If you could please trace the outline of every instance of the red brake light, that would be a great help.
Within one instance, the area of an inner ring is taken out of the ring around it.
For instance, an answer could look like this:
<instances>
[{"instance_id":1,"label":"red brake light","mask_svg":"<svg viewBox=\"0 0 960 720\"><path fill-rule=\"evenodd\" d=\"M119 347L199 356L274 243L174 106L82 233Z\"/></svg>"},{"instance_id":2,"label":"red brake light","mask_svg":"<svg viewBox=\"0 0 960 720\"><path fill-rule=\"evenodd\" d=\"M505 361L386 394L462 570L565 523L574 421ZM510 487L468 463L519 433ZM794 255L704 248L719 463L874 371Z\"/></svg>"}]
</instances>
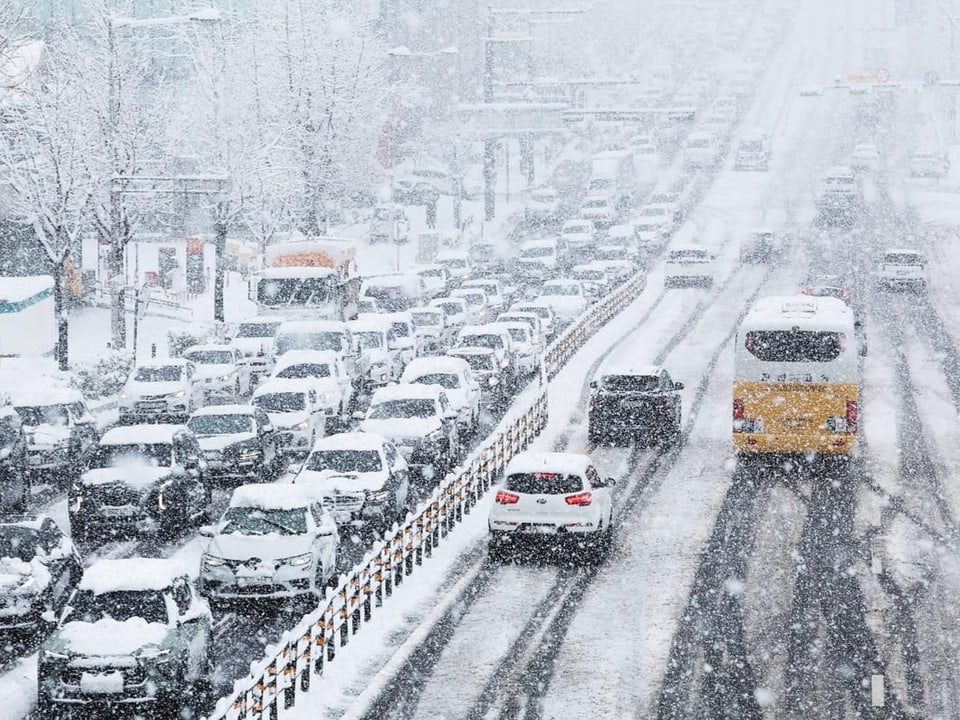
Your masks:
<instances>
[{"instance_id":1,"label":"red brake light","mask_svg":"<svg viewBox=\"0 0 960 720\"><path fill-rule=\"evenodd\" d=\"M743 420L745 411L744 404L742 399L733 399L733 420Z\"/></svg>"},{"instance_id":2,"label":"red brake light","mask_svg":"<svg viewBox=\"0 0 960 720\"><path fill-rule=\"evenodd\" d=\"M512 504L516 504L519 500L519 495L502 490L498 490L494 500L498 504L503 504L507 505Z\"/></svg>"},{"instance_id":3,"label":"red brake light","mask_svg":"<svg viewBox=\"0 0 960 720\"><path fill-rule=\"evenodd\" d=\"M809 295L813 294L813 287L809 286L805 286L802 290L802 294Z\"/></svg>"},{"instance_id":4,"label":"red brake light","mask_svg":"<svg viewBox=\"0 0 960 720\"><path fill-rule=\"evenodd\" d=\"M564 497L566 504L580 506L589 506L592 501L592 492L587 491Z\"/></svg>"},{"instance_id":5,"label":"red brake light","mask_svg":"<svg viewBox=\"0 0 960 720\"><path fill-rule=\"evenodd\" d=\"M858 403L855 401L847 401L846 408L846 412L847 432L852 433L856 433L858 428Z\"/></svg>"}]
</instances>

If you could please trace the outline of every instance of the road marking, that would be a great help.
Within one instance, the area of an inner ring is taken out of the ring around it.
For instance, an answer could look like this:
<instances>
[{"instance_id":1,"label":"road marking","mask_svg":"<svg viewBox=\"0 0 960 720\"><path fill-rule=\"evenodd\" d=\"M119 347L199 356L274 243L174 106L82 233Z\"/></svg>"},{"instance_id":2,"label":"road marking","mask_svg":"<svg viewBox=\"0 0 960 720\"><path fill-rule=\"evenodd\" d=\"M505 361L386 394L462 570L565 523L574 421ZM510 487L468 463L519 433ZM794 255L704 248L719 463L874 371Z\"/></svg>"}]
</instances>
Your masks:
<instances>
[{"instance_id":1,"label":"road marking","mask_svg":"<svg viewBox=\"0 0 960 720\"><path fill-rule=\"evenodd\" d=\"M871 676L871 698L873 707L884 707L884 676L881 674L875 674Z\"/></svg>"}]
</instances>

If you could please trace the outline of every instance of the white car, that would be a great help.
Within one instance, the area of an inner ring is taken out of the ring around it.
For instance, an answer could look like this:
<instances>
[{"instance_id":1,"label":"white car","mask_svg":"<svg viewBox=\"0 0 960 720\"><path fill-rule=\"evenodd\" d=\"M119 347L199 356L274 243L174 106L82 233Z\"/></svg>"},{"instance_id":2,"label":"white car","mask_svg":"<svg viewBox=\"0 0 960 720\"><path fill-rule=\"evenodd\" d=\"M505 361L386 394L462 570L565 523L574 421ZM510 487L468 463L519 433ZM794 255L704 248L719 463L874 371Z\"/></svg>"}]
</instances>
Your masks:
<instances>
[{"instance_id":1,"label":"white car","mask_svg":"<svg viewBox=\"0 0 960 720\"><path fill-rule=\"evenodd\" d=\"M548 223L556 221L560 215L560 202L557 192L551 188L542 188L531 191L523 212L527 223Z\"/></svg>"},{"instance_id":2,"label":"white car","mask_svg":"<svg viewBox=\"0 0 960 720\"><path fill-rule=\"evenodd\" d=\"M241 351L228 345L193 345L184 352L183 357L194 364L196 381L202 388L204 402L208 402L213 398L234 398L247 395L252 391L251 371Z\"/></svg>"},{"instance_id":3,"label":"white car","mask_svg":"<svg viewBox=\"0 0 960 720\"><path fill-rule=\"evenodd\" d=\"M410 466L418 468L426 477L437 476L442 477L452 470L460 460L461 448L458 426L458 413L451 405L444 391L434 385L402 384L378 389L371 399L370 406L360 425L361 431L381 435L392 441Z\"/></svg>"},{"instance_id":4,"label":"white car","mask_svg":"<svg viewBox=\"0 0 960 720\"><path fill-rule=\"evenodd\" d=\"M560 231L560 237L566 242L569 247L578 249L589 248L593 243L596 237L596 229L592 221L584 219L575 219L565 222Z\"/></svg>"},{"instance_id":5,"label":"white car","mask_svg":"<svg viewBox=\"0 0 960 720\"><path fill-rule=\"evenodd\" d=\"M669 237L674 227L676 219L675 209L668 205L645 205L639 212L634 225L639 241L642 246L649 248L658 248L663 241Z\"/></svg>"},{"instance_id":6,"label":"white car","mask_svg":"<svg viewBox=\"0 0 960 720\"><path fill-rule=\"evenodd\" d=\"M849 165L852 169L861 171L876 172L880 169L880 165L881 161L879 152L875 144L862 143L856 145L850 156Z\"/></svg>"},{"instance_id":7,"label":"white car","mask_svg":"<svg viewBox=\"0 0 960 720\"><path fill-rule=\"evenodd\" d=\"M720 148L716 133L708 131L696 131L689 134L683 152L683 165L688 168L714 168L720 163Z\"/></svg>"},{"instance_id":8,"label":"white car","mask_svg":"<svg viewBox=\"0 0 960 720\"><path fill-rule=\"evenodd\" d=\"M422 355L437 355L442 354L452 341L454 333L452 326L447 322L447 316L441 307L435 307L426 306L413 308L409 311L414 323L414 329Z\"/></svg>"},{"instance_id":9,"label":"white car","mask_svg":"<svg viewBox=\"0 0 960 720\"><path fill-rule=\"evenodd\" d=\"M517 263L518 271L524 278L533 279L541 279L556 275L561 262L560 239L544 239L542 240L529 240L522 243L518 249Z\"/></svg>"},{"instance_id":10,"label":"white car","mask_svg":"<svg viewBox=\"0 0 960 720\"><path fill-rule=\"evenodd\" d=\"M734 166L735 170L754 170L765 171L769 169L769 161L770 157L769 142L766 133L759 131L745 133L739 140L736 153Z\"/></svg>"},{"instance_id":11,"label":"white car","mask_svg":"<svg viewBox=\"0 0 960 720\"><path fill-rule=\"evenodd\" d=\"M471 271L471 263L469 258L469 254L465 251L447 251L439 254L434 262L445 267L450 274L452 279L457 280L468 277Z\"/></svg>"},{"instance_id":12,"label":"white car","mask_svg":"<svg viewBox=\"0 0 960 720\"><path fill-rule=\"evenodd\" d=\"M461 298L466 302L468 311L467 322L470 324L480 324L487 321L493 317L493 314L488 307L486 294L482 289L476 288L470 289L459 289L452 292L450 297L457 298Z\"/></svg>"},{"instance_id":13,"label":"white car","mask_svg":"<svg viewBox=\"0 0 960 720\"><path fill-rule=\"evenodd\" d=\"M510 334L506 329L493 323L480 325L466 326L459 331L454 346L458 348L488 348L494 351L503 381L512 387L518 371L516 353Z\"/></svg>"},{"instance_id":14,"label":"white car","mask_svg":"<svg viewBox=\"0 0 960 720\"><path fill-rule=\"evenodd\" d=\"M399 312L383 313L378 316L388 323L388 349L392 352L397 354L399 363L398 374L411 361L421 353L413 319L408 310Z\"/></svg>"},{"instance_id":15,"label":"white car","mask_svg":"<svg viewBox=\"0 0 960 720\"><path fill-rule=\"evenodd\" d=\"M467 324L471 321L472 311L466 298L462 297L446 297L436 299L430 302L428 307L439 309L444 313L447 325L454 331Z\"/></svg>"},{"instance_id":16,"label":"white car","mask_svg":"<svg viewBox=\"0 0 960 720\"><path fill-rule=\"evenodd\" d=\"M233 404L211 406L202 408L193 414L186 426L194 433L207 465L206 473L209 478L244 477L252 481L276 479L287 466L277 436L265 412L251 405Z\"/></svg>"},{"instance_id":17,"label":"white car","mask_svg":"<svg viewBox=\"0 0 960 720\"><path fill-rule=\"evenodd\" d=\"M589 195L582 201L579 212L581 218L589 220L592 222L595 228L607 228L615 224L619 218L619 214L613 202L612 198L604 195Z\"/></svg>"},{"instance_id":18,"label":"white car","mask_svg":"<svg viewBox=\"0 0 960 720\"><path fill-rule=\"evenodd\" d=\"M524 302L515 304L510 308L510 312L530 312L536 314L540 319L544 340L548 341L558 332L560 323L557 319L556 314L549 302L538 300Z\"/></svg>"},{"instance_id":19,"label":"white car","mask_svg":"<svg viewBox=\"0 0 960 720\"><path fill-rule=\"evenodd\" d=\"M383 436L368 432L349 432L329 436L318 440L293 481L294 485L308 487L322 495L324 506L333 516L341 530L348 531L359 529L381 533L389 529L394 522L403 522L410 503L410 480L408 464L393 443Z\"/></svg>"},{"instance_id":20,"label":"white car","mask_svg":"<svg viewBox=\"0 0 960 720\"><path fill-rule=\"evenodd\" d=\"M480 416L481 389L468 362L462 358L447 356L417 358L408 365L401 377L401 383L431 385L437 385L444 390L451 405L457 412L461 437L468 437L473 435L477 428Z\"/></svg>"},{"instance_id":21,"label":"white car","mask_svg":"<svg viewBox=\"0 0 960 720\"><path fill-rule=\"evenodd\" d=\"M461 284L460 289L480 289L485 293L487 300L487 306L491 312L495 315L505 309L506 302L504 290L498 280L491 278L475 278L477 279L466 280Z\"/></svg>"},{"instance_id":22,"label":"white car","mask_svg":"<svg viewBox=\"0 0 960 720\"><path fill-rule=\"evenodd\" d=\"M543 347L537 336L528 323L521 321L504 321L499 319L489 326L502 326L509 334L513 345L516 365L517 369L521 375L532 375L539 368L543 358Z\"/></svg>"},{"instance_id":23,"label":"white car","mask_svg":"<svg viewBox=\"0 0 960 720\"><path fill-rule=\"evenodd\" d=\"M582 561L599 559L607 552L612 540L613 509L612 488L616 482L611 478L602 479L588 455L569 453L521 452L509 462L488 516L490 557L495 560L503 559L512 551L521 550L524 543L564 543L566 550Z\"/></svg>"},{"instance_id":24,"label":"white car","mask_svg":"<svg viewBox=\"0 0 960 720\"><path fill-rule=\"evenodd\" d=\"M877 273L877 283L880 288L892 290L909 289L916 291L924 291L927 284L925 255L917 250L894 248L885 250L880 261L880 267Z\"/></svg>"},{"instance_id":25,"label":"white car","mask_svg":"<svg viewBox=\"0 0 960 720\"><path fill-rule=\"evenodd\" d=\"M338 528L333 516L323 508L323 495L309 485L274 484L251 484L238 486L233 492L227 509L216 526L201 528L201 535L210 538L201 560L198 582L199 592L212 601L252 599L278 599L309 595L322 600L327 586L336 582L339 542Z\"/></svg>"},{"instance_id":26,"label":"white car","mask_svg":"<svg viewBox=\"0 0 960 720\"><path fill-rule=\"evenodd\" d=\"M364 315L349 322L354 354L361 359L361 364L366 370L366 376L360 381L367 392L373 389L396 381L402 371L403 361L400 350L391 346L391 324L386 314Z\"/></svg>"},{"instance_id":27,"label":"white car","mask_svg":"<svg viewBox=\"0 0 960 720\"><path fill-rule=\"evenodd\" d=\"M468 364L473 375L481 389L481 400L486 404L506 407L509 397L508 383L505 381L497 354L492 348L464 347L450 349L444 357L450 357L462 360Z\"/></svg>"},{"instance_id":28,"label":"white car","mask_svg":"<svg viewBox=\"0 0 960 720\"><path fill-rule=\"evenodd\" d=\"M270 378L291 383L302 383L304 387L316 391L316 404L326 414L325 429L329 433L333 422L343 424L349 421L354 395L353 384L341 355L332 351L308 350L299 350L286 353L279 358Z\"/></svg>"},{"instance_id":29,"label":"white car","mask_svg":"<svg viewBox=\"0 0 960 720\"><path fill-rule=\"evenodd\" d=\"M945 152L923 151L912 154L908 160L909 173L911 177L929 177L940 178L945 176L949 173L950 167L949 157Z\"/></svg>"},{"instance_id":30,"label":"white car","mask_svg":"<svg viewBox=\"0 0 960 720\"><path fill-rule=\"evenodd\" d=\"M579 281L572 279L557 279L546 282L541 288L538 300L548 304L561 322L571 322L581 315L589 305L587 294L583 286Z\"/></svg>"},{"instance_id":31,"label":"white car","mask_svg":"<svg viewBox=\"0 0 960 720\"><path fill-rule=\"evenodd\" d=\"M709 287L713 284L715 256L702 246L690 244L676 246L670 249L665 263L664 276L664 285L669 288L678 286L697 285Z\"/></svg>"},{"instance_id":32,"label":"white car","mask_svg":"<svg viewBox=\"0 0 960 720\"><path fill-rule=\"evenodd\" d=\"M570 269L568 276L581 282L591 302L595 302L602 298L607 291L610 280L605 270L601 267L595 267L592 262L577 265Z\"/></svg>"},{"instance_id":33,"label":"white car","mask_svg":"<svg viewBox=\"0 0 960 720\"><path fill-rule=\"evenodd\" d=\"M546 341L546 334L543 326L543 322L539 315L535 313L526 311L511 310L501 314L496 318L496 322L519 322L526 323L530 328L533 334L534 341L540 345L545 347Z\"/></svg>"},{"instance_id":34,"label":"white car","mask_svg":"<svg viewBox=\"0 0 960 720\"><path fill-rule=\"evenodd\" d=\"M258 382L268 375L272 369L276 352L275 341L276 335L281 323L279 319L255 317L246 319L240 322L230 343L231 346L241 351L249 368L252 382Z\"/></svg>"},{"instance_id":35,"label":"white car","mask_svg":"<svg viewBox=\"0 0 960 720\"><path fill-rule=\"evenodd\" d=\"M196 372L193 363L184 359L157 360L139 365L133 370L118 397L119 421L123 423L153 419L174 419L185 422L193 412L203 404L204 389L196 380Z\"/></svg>"},{"instance_id":36,"label":"white car","mask_svg":"<svg viewBox=\"0 0 960 720\"><path fill-rule=\"evenodd\" d=\"M253 394L251 403L266 412L279 438L284 452L291 455L307 455L317 438L324 435L328 415L321 404L320 393L315 389L307 386L301 380L271 379L260 385Z\"/></svg>"},{"instance_id":37,"label":"white car","mask_svg":"<svg viewBox=\"0 0 960 720\"><path fill-rule=\"evenodd\" d=\"M674 222L679 222L684 219L685 211L681 204L680 192L670 190L668 191L661 191L652 193L648 201L648 205L653 206L659 206L668 209L672 214Z\"/></svg>"},{"instance_id":38,"label":"white car","mask_svg":"<svg viewBox=\"0 0 960 720\"><path fill-rule=\"evenodd\" d=\"M428 300L444 295L448 290L452 277L450 271L447 267L438 263L424 265L417 268L416 272L423 281L425 291L423 299Z\"/></svg>"}]
</instances>

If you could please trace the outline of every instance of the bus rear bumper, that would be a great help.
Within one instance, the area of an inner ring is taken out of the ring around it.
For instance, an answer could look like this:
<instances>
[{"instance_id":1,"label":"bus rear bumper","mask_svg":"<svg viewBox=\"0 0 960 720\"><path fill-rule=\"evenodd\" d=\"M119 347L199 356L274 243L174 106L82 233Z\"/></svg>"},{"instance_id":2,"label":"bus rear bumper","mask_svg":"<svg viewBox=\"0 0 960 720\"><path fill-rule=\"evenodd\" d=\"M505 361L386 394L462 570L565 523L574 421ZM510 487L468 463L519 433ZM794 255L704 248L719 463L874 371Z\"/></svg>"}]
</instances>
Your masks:
<instances>
[{"instance_id":1,"label":"bus rear bumper","mask_svg":"<svg viewBox=\"0 0 960 720\"><path fill-rule=\"evenodd\" d=\"M784 454L848 455L854 452L856 445L856 435L849 433L829 433L812 435L743 433L733 433L733 443L737 455Z\"/></svg>"}]
</instances>

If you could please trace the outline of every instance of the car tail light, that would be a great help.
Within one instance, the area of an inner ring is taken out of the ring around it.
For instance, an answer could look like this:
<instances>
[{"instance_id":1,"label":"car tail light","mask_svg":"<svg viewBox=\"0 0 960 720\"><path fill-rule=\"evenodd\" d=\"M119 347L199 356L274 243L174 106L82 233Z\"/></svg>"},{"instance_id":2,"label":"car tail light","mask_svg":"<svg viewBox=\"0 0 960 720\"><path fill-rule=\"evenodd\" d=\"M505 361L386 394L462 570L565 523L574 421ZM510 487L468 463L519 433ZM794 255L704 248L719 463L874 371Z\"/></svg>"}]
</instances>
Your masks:
<instances>
[{"instance_id":1,"label":"car tail light","mask_svg":"<svg viewBox=\"0 0 960 720\"><path fill-rule=\"evenodd\" d=\"M499 490L495 497L495 502L498 504L505 504L503 505L515 504L520 500L519 495L502 490Z\"/></svg>"},{"instance_id":2,"label":"car tail light","mask_svg":"<svg viewBox=\"0 0 960 720\"><path fill-rule=\"evenodd\" d=\"M742 399L733 399L733 420L740 420L744 419L744 411L745 413L744 403Z\"/></svg>"},{"instance_id":3,"label":"car tail light","mask_svg":"<svg viewBox=\"0 0 960 720\"><path fill-rule=\"evenodd\" d=\"M584 506L589 506L592 502L592 493L590 491L579 493L567 496L564 499L567 505Z\"/></svg>"},{"instance_id":4,"label":"car tail light","mask_svg":"<svg viewBox=\"0 0 960 720\"><path fill-rule=\"evenodd\" d=\"M806 295L812 295L813 293L813 287L809 286L805 286L802 290L802 293Z\"/></svg>"},{"instance_id":5,"label":"car tail light","mask_svg":"<svg viewBox=\"0 0 960 720\"><path fill-rule=\"evenodd\" d=\"M847 432L852 433L856 433L858 428L858 403L855 401L847 401L846 408L846 412Z\"/></svg>"}]
</instances>

